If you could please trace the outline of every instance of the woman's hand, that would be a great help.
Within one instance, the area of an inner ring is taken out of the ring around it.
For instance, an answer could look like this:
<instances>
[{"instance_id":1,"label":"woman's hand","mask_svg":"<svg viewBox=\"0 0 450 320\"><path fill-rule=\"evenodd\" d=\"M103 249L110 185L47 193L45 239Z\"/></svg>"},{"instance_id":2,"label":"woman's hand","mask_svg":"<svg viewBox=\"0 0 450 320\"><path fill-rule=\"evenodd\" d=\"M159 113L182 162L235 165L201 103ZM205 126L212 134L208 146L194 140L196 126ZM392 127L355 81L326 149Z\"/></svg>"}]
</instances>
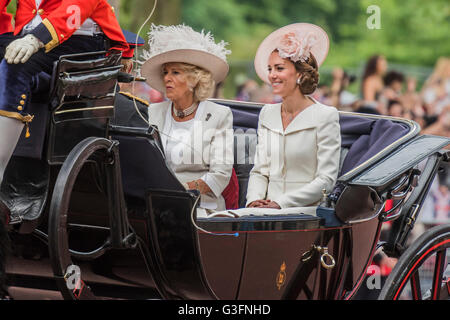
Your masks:
<instances>
[{"instance_id":1,"label":"woman's hand","mask_svg":"<svg viewBox=\"0 0 450 320\"><path fill-rule=\"evenodd\" d=\"M212 191L208 185L201 179L198 179L193 181L187 182L189 189L197 190L201 193L199 194L204 194L212 192Z\"/></svg>"},{"instance_id":2,"label":"woman's hand","mask_svg":"<svg viewBox=\"0 0 450 320\"><path fill-rule=\"evenodd\" d=\"M259 199L261 200L256 200L250 203L247 207L252 208L250 207L261 208L266 208L281 209L281 207L274 201L268 200L270 199L264 200L266 199Z\"/></svg>"},{"instance_id":3,"label":"woman's hand","mask_svg":"<svg viewBox=\"0 0 450 320\"><path fill-rule=\"evenodd\" d=\"M262 208L280 209L282 208L274 201L270 201L269 203L261 207Z\"/></svg>"},{"instance_id":4,"label":"woman's hand","mask_svg":"<svg viewBox=\"0 0 450 320\"><path fill-rule=\"evenodd\" d=\"M265 205L271 201L269 200L262 199L260 200L256 200L247 205L247 207L261 207Z\"/></svg>"}]
</instances>

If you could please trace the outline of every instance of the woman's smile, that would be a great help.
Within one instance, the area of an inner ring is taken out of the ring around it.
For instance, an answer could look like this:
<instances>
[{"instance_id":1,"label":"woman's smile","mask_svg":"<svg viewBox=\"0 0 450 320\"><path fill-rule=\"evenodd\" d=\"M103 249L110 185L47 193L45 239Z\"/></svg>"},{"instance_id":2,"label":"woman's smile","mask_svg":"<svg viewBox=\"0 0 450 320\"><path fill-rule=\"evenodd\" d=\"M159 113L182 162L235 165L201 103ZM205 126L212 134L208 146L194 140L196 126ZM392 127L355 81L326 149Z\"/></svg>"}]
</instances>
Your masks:
<instances>
[{"instance_id":1,"label":"woman's smile","mask_svg":"<svg viewBox=\"0 0 450 320\"><path fill-rule=\"evenodd\" d=\"M291 62L284 59L280 57L277 51L273 51L269 58L268 64L269 80L271 85L273 89L273 93L281 96L285 96L291 93L292 90L295 90L296 86L296 80L299 75L298 74L294 66Z\"/></svg>"}]
</instances>

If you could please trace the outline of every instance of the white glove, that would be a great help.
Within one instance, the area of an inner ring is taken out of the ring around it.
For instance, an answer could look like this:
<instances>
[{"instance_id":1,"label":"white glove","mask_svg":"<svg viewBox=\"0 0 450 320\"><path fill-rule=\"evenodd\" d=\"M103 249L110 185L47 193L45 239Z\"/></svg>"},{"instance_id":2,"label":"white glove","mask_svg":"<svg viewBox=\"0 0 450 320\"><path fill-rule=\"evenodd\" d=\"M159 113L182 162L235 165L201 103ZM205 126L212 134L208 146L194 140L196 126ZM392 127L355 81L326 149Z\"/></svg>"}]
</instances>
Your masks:
<instances>
[{"instance_id":1,"label":"white glove","mask_svg":"<svg viewBox=\"0 0 450 320\"><path fill-rule=\"evenodd\" d=\"M8 45L6 49L4 59L10 64L14 63L15 64L21 63L25 63L30 57L40 49L44 47L44 44L37 38L33 34L29 34L24 37L16 40L15 40Z\"/></svg>"}]
</instances>

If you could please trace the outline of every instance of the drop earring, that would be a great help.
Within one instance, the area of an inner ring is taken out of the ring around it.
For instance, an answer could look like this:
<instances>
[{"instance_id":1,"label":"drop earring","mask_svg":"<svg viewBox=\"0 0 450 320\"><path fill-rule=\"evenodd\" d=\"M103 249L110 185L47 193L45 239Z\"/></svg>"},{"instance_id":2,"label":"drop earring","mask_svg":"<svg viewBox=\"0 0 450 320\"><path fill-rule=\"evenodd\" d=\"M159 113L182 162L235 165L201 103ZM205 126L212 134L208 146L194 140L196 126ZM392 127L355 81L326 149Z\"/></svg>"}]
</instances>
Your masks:
<instances>
[{"instance_id":1,"label":"drop earring","mask_svg":"<svg viewBox=\"0 0 450 320\"><path fill-rule=\"evenodd\" d=\"M301 82L301 77L299 77L296 82L299 86Z\"/></svg>"}]
</instances>

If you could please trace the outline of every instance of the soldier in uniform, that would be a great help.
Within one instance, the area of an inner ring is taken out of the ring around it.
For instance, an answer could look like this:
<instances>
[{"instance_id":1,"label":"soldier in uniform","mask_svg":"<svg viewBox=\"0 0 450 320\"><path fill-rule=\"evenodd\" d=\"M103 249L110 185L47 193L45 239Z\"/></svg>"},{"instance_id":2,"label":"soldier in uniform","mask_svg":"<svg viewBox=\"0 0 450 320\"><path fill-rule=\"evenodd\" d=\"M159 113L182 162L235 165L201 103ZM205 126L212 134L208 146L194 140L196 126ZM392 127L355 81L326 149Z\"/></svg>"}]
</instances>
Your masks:
<instances>
[{"instance_id":1,"label":"soldier in uniform","mask_svg":"<svg viewBox=\"0 0 450 320\"><path fill-rule=\"evenodd\" d=\"M114 9L104 0L17 0L17 7L13 40L6 46L4 56L0 63L0 182L2 181L4 171L15 148L24 126L33 120L34 115L27 113L33 79L41 71L51 74L53 64L61 55L97 51L102 51L106 49L122 51L125 57L130 54L128 45L114 13ZM2 17L6 17L5 25L2 19L2 28L5 33L13 29L7 25L11 22L11 17L5 10L11 0L0 0L0 12Z\"/></svg>"}]
</instances>

